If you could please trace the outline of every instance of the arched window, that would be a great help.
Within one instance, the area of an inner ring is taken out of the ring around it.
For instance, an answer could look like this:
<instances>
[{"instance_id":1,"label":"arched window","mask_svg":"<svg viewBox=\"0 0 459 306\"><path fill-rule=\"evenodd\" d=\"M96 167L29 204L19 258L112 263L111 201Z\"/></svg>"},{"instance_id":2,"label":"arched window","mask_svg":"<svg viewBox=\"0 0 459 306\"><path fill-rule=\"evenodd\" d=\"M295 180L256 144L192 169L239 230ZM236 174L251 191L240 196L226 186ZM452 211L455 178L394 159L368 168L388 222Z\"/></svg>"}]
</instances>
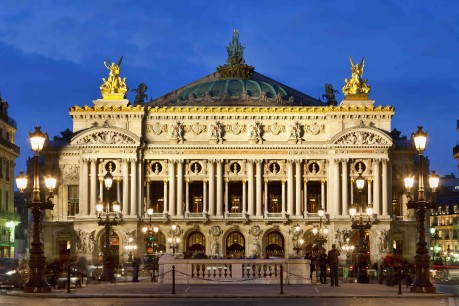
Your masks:
<instances>
[{"instance_id":1,"label":"arched window","mask_svg":"<svg viewBox=\"0 0 459 306\"><path fill-rule=\"evenodd\" d=\"M281 233L277 231L274 231L269 233L266 237L266 242L265 255L271 257L284 257L284 239Z\"/></svg>"},{"instance_id":2,"label":"arched window","mask_svg":"<svg viewBox=\"0 0 459 306\"><path fill-rule=\"evenodd\" d=\"M203 234L197 231L194 231L189 234L186 245L187 253L189 253L192 255L197 255L195 254L201 253L205 254L205 238Z\"/></svg>"},{"instance_id":3,"label":"arched window","mask_svg":"<svg viewBox=\"0 0 459 306\"><path fill-rule=\"evenodd\" d=\"M245 239L241 233L236 231L229 233L226 239L226 255L238 258L246 256L245 255Z\"/></svg>"}]
</instances>

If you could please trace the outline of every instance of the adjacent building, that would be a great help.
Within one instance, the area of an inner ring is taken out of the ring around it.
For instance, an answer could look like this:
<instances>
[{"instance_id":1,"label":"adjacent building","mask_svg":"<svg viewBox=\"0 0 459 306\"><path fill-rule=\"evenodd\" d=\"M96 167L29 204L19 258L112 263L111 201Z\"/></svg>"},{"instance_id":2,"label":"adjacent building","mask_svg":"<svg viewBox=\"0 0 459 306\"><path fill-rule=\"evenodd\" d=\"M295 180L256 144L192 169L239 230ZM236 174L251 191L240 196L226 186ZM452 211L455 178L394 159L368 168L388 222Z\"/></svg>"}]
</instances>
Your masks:
<instances>
[{"instance_id":1,"label":"adjacent building","mask_svg":"<svg viewBox=\"0 0 459 306\"><path fill-rule=\"evenodd\" d=\"M17 129L17 122L8 115L8 102L0 97L0 257L15 257L15 228L19 223L19 219L16 213L14 203L14 170L16 157L19 157L20 151L19 147L15 145L15 136Z\"/></svg>"}]
</instances>

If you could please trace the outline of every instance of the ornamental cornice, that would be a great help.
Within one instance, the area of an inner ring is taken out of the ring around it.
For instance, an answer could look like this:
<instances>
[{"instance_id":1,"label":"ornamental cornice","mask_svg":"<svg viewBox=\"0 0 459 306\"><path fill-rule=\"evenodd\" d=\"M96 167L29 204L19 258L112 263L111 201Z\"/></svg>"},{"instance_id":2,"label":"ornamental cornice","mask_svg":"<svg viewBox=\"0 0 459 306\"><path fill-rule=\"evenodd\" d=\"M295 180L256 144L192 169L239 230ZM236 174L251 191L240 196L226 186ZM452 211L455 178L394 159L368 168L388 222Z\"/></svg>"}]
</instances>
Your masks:
<instances>
[{"instance_id":1,"label":"ornamental cornice","mask_svg":"<svg viewBox=\"0 0 459 306\"><path fill-rule=\"evenodd\" d=\"M127 106L120 105L120 106L115 105L111 106L106 105L102 106L93 106L93 107L85 105L84 107L76 106L70 107L69 110L71 112L142 112L144 111L144 107L140 105L136 106L129 105Z\"/></svg>"},{"instance_id":2,"label":"ornamental cornice","mask_svg":"<svg viewBox=\"0 0 459 306\"><path fill-rule=\"evenodd\" d=\"M394 112L394 107L388 106L362 106L354 105L352 106L344 105L342 106L309 107L296 107L292 106L288 107L246 107L242 106L238 107L231 107L227 106L217 107L208 107L204 106L200 107L194 106L175 106L165 107L167 106L159 107L147 107L147 114L162 113L207 113L241 113L239 114L248 113L293 113L291 114L300 113L318 113L341 112L386 112L390 113Z\"/></svg>"},{"instance_id":3,"label":"ornamental cornice","mask_svg":"<svg viewBox=\"0 0 459 306\"><path fill-rule=\"evenodd\" d=\"M140 138L133 133L127 130L111 125L106 121L103 125L99 126L95 126L83 131L72 138L71 145L82 147L100 148L109 147L131 147L135 146L136 147L140 145Z\"/></svg>"}]
</instances>

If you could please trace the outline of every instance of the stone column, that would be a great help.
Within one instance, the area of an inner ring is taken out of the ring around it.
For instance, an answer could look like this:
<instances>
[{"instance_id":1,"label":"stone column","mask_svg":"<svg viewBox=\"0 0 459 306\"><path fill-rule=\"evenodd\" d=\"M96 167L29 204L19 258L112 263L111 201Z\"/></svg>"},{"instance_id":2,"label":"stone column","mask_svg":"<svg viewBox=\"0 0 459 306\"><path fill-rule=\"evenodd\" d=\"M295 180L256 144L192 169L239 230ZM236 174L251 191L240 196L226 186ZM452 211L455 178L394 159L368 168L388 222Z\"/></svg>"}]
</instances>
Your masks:
<instances>
[{"instance_id":1,"label":"stone column","mask_svg":"<svg viewBox=\"0 0 459 306\"><path fill-rule=\"evenodd\" d=\"M104 198L103 196L103 192L105 187L104 186L104 181L101 179L99 179L99 200L103 203Z\"/></svg>"},{"instance_id":2,"label":"stone column","mask_svg":"<svg viewBox=\"0 0 459 306\"><path fill-rule=\"evenodd\" d=\"M307 184L308 182L306 178L305 177L303 184L303 195L304 203L303 216L305 216L308 212L308 203L307 188Z\"/></svg>"},{"instance_id":3,"label":"stone column","mask_svg":"<svg viewBox=\"0 0 459 306\"><path fill-rule=\"evenodd\" d=\"M146 204L147 208L152 207L151 199L150 194L150 181L148 178L146 181ZM156 213L158 212L156 211L155 211Z\"/></svg>"},{"instance_id":4,"label":"stone column","mask_svg":"<svg viewBox=\"0 0 459 306\"><path fill-rule=\"evenodd\" d=\"M203 181L203 213L207 213L208 209L207 196L207 181L205 178Z\"/></svg>"},{"instance_id":5,"label":"stone column","mask_svg":"<svg viewBox=\"0 0 459 306\"><path fill-rule=\"evenodd\" d=\"M122 207L122 214L125 216L129 214L129 185L129 164L128 166L129 160L127 159L123 159L122 162L121 166L123 185L123 196L122 194L123 199L121 207Z\"/></svg>"},{"instance_id":6,"label":"stone column","mask_svg":"<svg viewBox=\"0 0 459 306\"><path fill-rule=\"evenodd\" d=\"M349 201L348 196L348 164L346 159L345 159L343 160L342 161L342 213L340 213L344 216L347 216L348 214Z\"/></svg>"},{"instance_id":7,"label":"stone column","mask_svg":"<svg viewBox=\"0 0 459 306\"><path fill-rule=\"evenodd\" d=\"M208 164L208 173L209 191L208 206L209 206L208 210L208 214L211 216L215 216L215 172L214 161L209 159Z\"/></svg>"},{"instance_id":8,"label":"stone column","mask_svg":"<svg viewBox=\"0 0 459 306\"><path fill-rule=\"evenodd\" d=\"M269 192L268 185L268 181L266 178L264 181L264 191L265 189L264 198L264 215L266 216L269 211L269 198L268 196Z\"/></svg>"},{"instance_id":9,"label":"stone column","mask_svg":"<svg viewBox=\"0 0 459 306\"><path fill-rule=\"evenodd\" d=\"M251 160L247 160L246 167L247 165L247 174L248 192L247 197L248 207L247 212L249 216L253 216L254 214L254 176L253 161Z\"/></svg>"},{"instance_id":10,"label":"stone column","mask_svg":"<svg viewBox=\"0 0 459 306\"><path fill-rule=\"evenodd\" d=\"M380 161L375 159L374 161L373 159L373 175L374 179L373 198L374 202L373 207L373 211L375 214L380 215L380 199L381 195L380 188L381 184L380 173L380 164L379 166Z\"/></svg>"},{"instance_id":11,"label":"stone column","mask_svg":"<svg viewBox=\"0 0 459 306\"><path fill-rule=\"evenodd\" d=\"M120 179L118 179L120 178L116 179L117 196L117 200L120 204L121 202L121 196L120 183Z\"/></svg>"},{"instance_id":12,"label":"stone column","mask_svg":"<svg viewBox=\"0 0 459 306\"><path fill-rule=\"evenodd\" d=\"M339 165L339 161L340 160L336 159L332 161L333 172L332 170L333 176L333 180L332 197L333 201L332 202L332 210L333 216L335 216L339 215L340 199L339 191L340 181L339 176L340 172Z\"/></svg>"},{"instance_id":13,"label":"stone column","mask_svg":"<svg viewBox=\"0 0 459 306\"><path fill-rule=\"evenodd\" d=\"M186 207L185 210L185 214L189 214L190 213L190 209L189 194L189 179L186 179L185 190L185 203Z\"/></svg>"},{"instance_id":14,"label":"stone column","mask_svg":"<svg viewBox=\"0 0 459 306\"><path fill-rule=\"evenodd\" d=\"M168 179L164 179L163 182L163 214L167 214L168 212Z\"/></svg>"},{"instance_id":15,"label":"stone column","mask_svg":"<svg viewBox=\"0 0 459 306\"><path fill-rule=\"evenodd\" d=\"M177 216L183 217L183 202L184 204L183 197L183 183L184 179L183 172L183 161L179 160L177 164Z\"/></svg>"},{"instance_id":16,"label":"stone column","mask_svg":"<svg viewBox=\"0 0 459 306\"><path fill-rule=\"evenodd\" d=\"M301 177L302 179L301 170L301 160L297 160L295 164L296 184L296 188L295 193L296 191L295 200L295 216L300 217L302 212L301 211L301 199L302 201L301 192Z\"/></svg>"},{"instance_id":17,"label":"stone column","mask_svg":"<svg viewBox=\"0 0 459 306\"><path fill-rule=\"evenodd\" d=\"M326 182L323 178L321 181L321 206L324 210L326 209L325 204L325 182Z\"/></svg>"},{"instance_id":18,"label":"stone column","mask_svg":"<svg viewBox=\"0 0 459 306\"><path fill-rule=\"evenodd\" d=\"M97 185L98 181L97 174L97 159L94 158L90 160L90 210L90 214L95 216L96 212L97 192Z\"/></svg>"},{"instance_id":19,"label":"stone column","mask_svg":"<svg viewBox=\"0 0 459 306\"><path fill-rule=\"evenodd\" d=\"M216 185L216 205L217 205L216 209L217 217L221 217L223 216L222 212L223 208L223 179L222 162L221 160L217 160L216 167L217 178Z\"/></svg>"},{"instance_id":20,"label":"stone column","mask_svg":"<svg viewBox=\"0 0 459 306\"><path fill-rule=\"evenodd\" d=\"M136 159L132 159L130 160L131 170L131 186L130 190L131 200L130 215L132 216L136 216L138 212L137 209L137 170Z\"/></svg>"},{"instance_id":21,"label":"stone column","mask_svg":"<svg viewBox=\"0 0 459 306\"><path fill-rule=\"evenodd\" d=\"M373 204L372 193L372 179L368 179L368 204Z\"/></svg>"},{"instance_id":22,"label":"stone column","mask_svg":"<svg viewBox=\"0 0 459 306\"><path fill-rule=\"evenodd\" d=\"M176 202L175 177L175 161L171 160L168 161L169 183L169 216L175 216L176 214Z\"/></svg>"},{"instance_id":23,"label":"stone column","mask_svg":"<svg viewBox=\"0 0 459 306\"><path fill-rule=\"evenodd\" d=\"M246 197L247 199L246 182L247 182L244 178L242 181L242 214L245 215L246 213Z\"/></svg>"},{"instance_id":24,"label":"stone column","mask_svg":"<svg viewBox=\"0 0 459 306\"><path fill-rule=\"evenodd\" d=\"M294 161L288 159L287 164L287 213L290 217L294 215L294 187L293 189L294 184L293 165Z\"/></svg>"},{"instance_id":25,"label":"stone column","mask_svg":"<svg viewBox=\"0 0 459 306\"><path fill-rule=\"evenodd\" d=\"M79 190L79 199L80 203L79 214L83 216L88 214L88 188L87 184L88 180L88 159L84 158L83 157L80 161L80 169Z\"/></svg>"},{"instance_id":26,"label":"stone column","mask_svg":"<svg viewBox=\"0 0 459 306\"><path fill-rule=\"evenodd\" d=\"M256 163L256 212L256 216L258 217L262 217L262 200L263 202L262 195L262 184L263 180L262 173L262 160L257 160ZM265 192L267 193L267 189ZM267 203L264 204L267 205ZM266 212L266 207L265 210Z\"/></svg>"},{"instance_id":27,"label":"stone column","mask_svg":"<svg viewBox=\"0 0 459 306\"><path fill-rule=\"evenodd\" d=\"M228 179L225 179L224 199L224 215L227 216L227 214L229 211L229 183Z\"/></svg>"},{"instance_id":28,"label":"stone column","mask_svg":"<svg viewBox=\"0 0 459 306\"><path fill-rule=\"evenodd\" d=\"M282 188L281 186L282 190L282 215L285 215L286 211L286 200L285 202L286 196L285 198L286 189L285 184L286 184L285 180L282 180Z\"/></svg>"},{"instance_id":29,"label":"stone column","mask_svg":"<svg viewBox=\"0 0 459 306\"><path fill-rule=\"evenodd\" d=\"M388 187L388 160L383 158L382 163L382 215L384 216L388 216L388 209L389 205L388 196L389 192Z\"/></svg>"},{"instance_id":30,"label":"stone column","mask_svg":"<svg viewBox=\"0 0 459 306\"><path fill-rule=\"evenodd\" d=\"M137 164L137 191L136 189L137 195L137 204L138 202L137 209L137 216L141 216L146 212L144 207L145 205L145 197L143 181L144 175L144 171L143 163L142 154L139 154L139 161Z\"/></svg>"}]
</instances>

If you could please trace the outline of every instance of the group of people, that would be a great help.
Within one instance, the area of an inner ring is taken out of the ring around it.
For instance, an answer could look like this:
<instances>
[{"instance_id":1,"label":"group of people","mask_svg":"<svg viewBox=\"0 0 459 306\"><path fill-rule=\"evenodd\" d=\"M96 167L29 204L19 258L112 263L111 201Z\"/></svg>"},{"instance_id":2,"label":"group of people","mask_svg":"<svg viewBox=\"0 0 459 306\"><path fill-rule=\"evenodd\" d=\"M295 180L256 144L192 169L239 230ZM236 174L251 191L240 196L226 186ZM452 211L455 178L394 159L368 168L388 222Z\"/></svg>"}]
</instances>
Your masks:
<instances>
[{"instance_id":1,"label":"group of people","mask_svg":"<svg viewBox=\"0 0 459 306\"><path fill-rule=\"evenodd\" d=\"M334 286L339 287L338 278L338 273L339 257L340 253L335 244L333 244L332 249L328 251L328 254L323 251L317 256L318 252L306 253L304 258L310 260L310 274L309 276L312 281L312 274L316 271L316 265L319 269L319 280L321 284L327 284L327 264L330 268L330 277L331 279L330 286Z\"/></svg>"}]
</instances>

